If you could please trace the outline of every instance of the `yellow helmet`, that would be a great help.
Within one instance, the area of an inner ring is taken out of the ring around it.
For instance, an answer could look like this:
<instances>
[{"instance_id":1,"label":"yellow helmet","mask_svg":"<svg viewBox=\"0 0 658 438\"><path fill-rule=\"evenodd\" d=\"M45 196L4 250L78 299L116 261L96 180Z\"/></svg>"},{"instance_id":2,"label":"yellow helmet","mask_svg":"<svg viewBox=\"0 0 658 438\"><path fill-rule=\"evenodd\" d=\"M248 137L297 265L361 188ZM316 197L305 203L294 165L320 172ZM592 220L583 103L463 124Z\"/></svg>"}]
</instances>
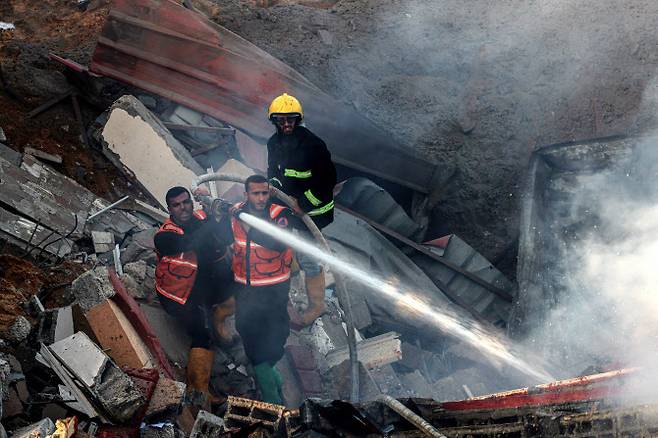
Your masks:
<instances>
[{"instance_id":1,"label":"yellow helmet","mask_svg":"<svg viewBox=\"0 0 658 438\"><path fill-rule=\"evenodd\" d=\"M268 117L271 121L273 115L283 114L292 115L297 115L303 120L303 110L301 105L299 101L294 97L285 93L275 98L272 102L269 107L268 113Z\"/></svg>"}]
</instances>

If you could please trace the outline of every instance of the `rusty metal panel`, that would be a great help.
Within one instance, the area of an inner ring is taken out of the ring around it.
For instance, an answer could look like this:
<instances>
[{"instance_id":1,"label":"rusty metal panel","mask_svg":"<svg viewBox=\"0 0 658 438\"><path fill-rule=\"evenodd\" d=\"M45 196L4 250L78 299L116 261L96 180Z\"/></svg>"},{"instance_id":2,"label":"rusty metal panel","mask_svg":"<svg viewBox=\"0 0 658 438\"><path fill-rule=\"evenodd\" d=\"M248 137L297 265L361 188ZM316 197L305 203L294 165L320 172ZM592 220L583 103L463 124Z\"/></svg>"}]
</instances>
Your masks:
<instances>
[{"instance_id":1,"label":"rusty metal panel","mask_svg":"<svg viewBox=\"0 0 658 438\"><path fill-rule=\"evenodd\" d=\"M441 404L442 408L449 411L520 408L530 406L544 406L603 399L609 396L613 396L619 393L623 378L634 375L638 372L638 368L627 368L608 372L548 383L529 388L525 388L489 395L471 398L463 401L445 402Z\"/></svg>"},{"instance_id":2,"label":"rusty metal panel","mask_svg":"<svg viewBox=\"0 0 658 438\"><path fill-rule=\"evenodd\" d=\"M437 183L437 166L401 148L391 140L390 135L363 116L321 91L297 72L247 41L170 0L115 0L93 56L91 70L154 93L224 121L262 142L274 131L266 116L267 106L273 97L285 91L298 97L304 104L307 126L327 142L335 162L369 174L377 176L423 193L429 193Z\"/></svg>"}]
</instances>

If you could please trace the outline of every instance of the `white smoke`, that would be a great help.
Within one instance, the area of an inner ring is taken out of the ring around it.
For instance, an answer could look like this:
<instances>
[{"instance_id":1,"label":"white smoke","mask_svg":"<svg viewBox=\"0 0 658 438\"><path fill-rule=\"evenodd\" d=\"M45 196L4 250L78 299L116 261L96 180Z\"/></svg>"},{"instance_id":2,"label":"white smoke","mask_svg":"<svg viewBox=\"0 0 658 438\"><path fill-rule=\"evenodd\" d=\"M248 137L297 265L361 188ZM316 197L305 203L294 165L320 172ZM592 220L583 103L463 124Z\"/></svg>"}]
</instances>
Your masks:
<instances>
[{"instance_id":1,"label":"white smoke","mask_svg":"<svg viewBox=\"0 0 658 438\"><path fill-rule=\"evenodd\" d=\"M541 349L548 361L559 365L558 376L565 377L619 368L640 367L646 370L655 370L658 357L658 195L658 136L652 135L639 138L629 158L620 162L613 168L587 175L580 175L574 179L581 187L573 187L574 196L564 212L565 216L575 216L572 222L588 223L589 230L579 233L574 239L564 236L559 253L553 255L563 274L561 278L553 278L555 290L559 291L557 300L545 321L529 337L535 348ZM658 382L655 372L651 371L632 383L625 395L636 395L658 394Z\"/></svg>"}]
</instances>

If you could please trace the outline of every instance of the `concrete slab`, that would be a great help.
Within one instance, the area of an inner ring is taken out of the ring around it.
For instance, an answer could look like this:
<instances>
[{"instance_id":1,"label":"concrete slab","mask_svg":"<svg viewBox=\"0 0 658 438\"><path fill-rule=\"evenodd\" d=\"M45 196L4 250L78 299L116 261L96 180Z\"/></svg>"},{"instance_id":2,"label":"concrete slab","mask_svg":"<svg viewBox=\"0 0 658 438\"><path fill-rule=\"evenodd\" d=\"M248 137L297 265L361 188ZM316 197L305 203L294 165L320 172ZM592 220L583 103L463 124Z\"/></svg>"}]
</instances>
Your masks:
<instances>
[{"instance_id":1,"label":"concrete slab","mask_svg":"<svg viewBox=\"0 0 658 438\"><path fill-rule=\"evenodd\" d=\"M59 360L66 364L67 368L73 371L78 379L85 385L90 388L100 381L101 375L107 365L109 360L108 356L104 353L81 331L71 336L53 344L50 347L51 351L56 355Z\"/></svg>"},{"instance_id":2,"label":"concrete slab","mask_svg":"<svg viewBox=\"0 0 658 438\"><path fill-rule=\"evenodd\" d=\"M63 372L72 374L83 386L85 391L91 394L95 402L102 406L103 410L112 421L123 422L129 420L146 401L143 395L136 386L132 379L117 367L103 351L82 332L78 332L72 336L50 346L42 348L42 354L50 352L53 356L48 360L52 364L57 361L67 369ZM57 374L62 378L69 388L75 391L77 401L84 401L86 396L80 393L76 383L59 372Z\"/></svg>"},{"instance_id":3,"label":"concrete slab","mask_svg":"<svg viewBox=\"0 0 658 438\"><path fill-rule=\"evenodd\" d=\"M158 118L154 115L135 97L127 95L121 97L112 105L107 122L102 130L101 137L105 154L114 164L133 178L163 207L166 205L165 198L166 191L173 186L189 186L193 179L204 172L188 151L171 133Z\"/></svg>"}]
</instances>

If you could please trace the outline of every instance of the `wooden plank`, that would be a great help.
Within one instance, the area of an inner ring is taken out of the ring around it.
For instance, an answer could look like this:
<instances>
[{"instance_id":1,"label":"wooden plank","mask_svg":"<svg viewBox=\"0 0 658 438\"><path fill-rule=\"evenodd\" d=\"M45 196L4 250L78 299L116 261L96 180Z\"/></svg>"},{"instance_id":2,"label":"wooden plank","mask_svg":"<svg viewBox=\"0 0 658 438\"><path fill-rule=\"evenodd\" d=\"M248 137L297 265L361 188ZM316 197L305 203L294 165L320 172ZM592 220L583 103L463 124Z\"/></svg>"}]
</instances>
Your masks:
<instances>
[{"instance_id":1,"label":"wooden plank","mask_svg":"<svg viewBox=\"0 0 658 438\"><path fill-rule=\"evenodd\" d=\"M62 257L72 252L73 242L68 239L57 240L62 236L45 227L41 226L37 227L36 223L1 208L0 209L0 230L13 238L13 243L24 245L31 241L31 246L37 246L40 248L45 248L45 251L56 256Z\"/></svg>"}]
</instances>

